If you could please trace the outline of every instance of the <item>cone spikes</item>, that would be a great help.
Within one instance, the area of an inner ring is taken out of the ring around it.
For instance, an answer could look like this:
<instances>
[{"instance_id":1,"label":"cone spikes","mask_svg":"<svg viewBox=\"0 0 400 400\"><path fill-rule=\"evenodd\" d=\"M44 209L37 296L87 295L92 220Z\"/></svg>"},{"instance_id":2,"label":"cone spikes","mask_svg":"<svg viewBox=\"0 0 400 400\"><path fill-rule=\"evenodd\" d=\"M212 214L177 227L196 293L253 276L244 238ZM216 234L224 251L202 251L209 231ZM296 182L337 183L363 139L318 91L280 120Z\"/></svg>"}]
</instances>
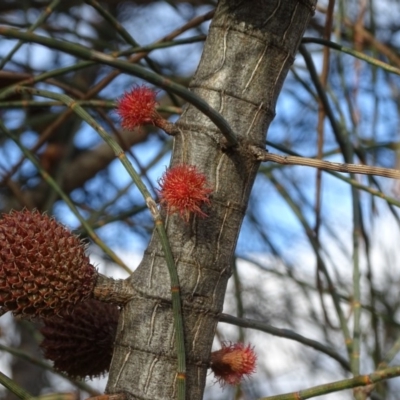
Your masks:
<instances>
[{"instance_id":1,"label":"cone spikes","mask_svg":"<svg viewBox=\"0 0 400 400\"><path fill-rule=\"evenodd\" d=\"M90 264L89 259L85 254L85 247L81 240L53 218L35 211L24 210L4 214L0 222L0 306L2 313L10 311L17 316L44 317L70 311L76 303L89 299L95 285L97 270Z\"/></svg>"}]
</instances>

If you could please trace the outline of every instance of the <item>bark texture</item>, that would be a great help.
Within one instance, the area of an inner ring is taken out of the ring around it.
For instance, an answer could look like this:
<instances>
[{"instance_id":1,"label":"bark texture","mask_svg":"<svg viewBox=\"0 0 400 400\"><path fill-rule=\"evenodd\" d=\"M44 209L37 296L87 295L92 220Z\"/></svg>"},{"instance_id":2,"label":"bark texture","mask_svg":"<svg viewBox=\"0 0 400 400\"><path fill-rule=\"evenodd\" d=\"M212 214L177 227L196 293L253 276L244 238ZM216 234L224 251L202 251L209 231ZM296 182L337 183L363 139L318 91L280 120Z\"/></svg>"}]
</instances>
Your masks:
<instances>
[{"instance_id":1,"label":"bark texture","mask_svg":"<svg viewBox=\"0 0 400 400\"><path fill-rule=\"evenodd\" d=\"M179 274L184 317L187 358L187 400L202 400L211 347L219 314L222 309L227 282L231 274L231 262L258 165L242 148L225 150L221 144L222 136L210 120L192 106L188 106L177 124L182 133L175 138L172 165L183 163L195 165L206 175L214 190L211 200L212 206L204 211L210 216L204 219L196 218L187 224L175 216L166 219L167 230ZM264 146L266 131L274 116L276 100L315 5L314 0L221 0L212 23L201 61L191 85L192 89L225 117L242 142ZM129 280L135 291L134 299L125 306L120 319L114 355L107 388L108 393L124 393L131 399L164 400L176 398L176 362L175 338L170 291L170 280L159 239L155 231L140 266Z\"/></svg>"}]
</instances>

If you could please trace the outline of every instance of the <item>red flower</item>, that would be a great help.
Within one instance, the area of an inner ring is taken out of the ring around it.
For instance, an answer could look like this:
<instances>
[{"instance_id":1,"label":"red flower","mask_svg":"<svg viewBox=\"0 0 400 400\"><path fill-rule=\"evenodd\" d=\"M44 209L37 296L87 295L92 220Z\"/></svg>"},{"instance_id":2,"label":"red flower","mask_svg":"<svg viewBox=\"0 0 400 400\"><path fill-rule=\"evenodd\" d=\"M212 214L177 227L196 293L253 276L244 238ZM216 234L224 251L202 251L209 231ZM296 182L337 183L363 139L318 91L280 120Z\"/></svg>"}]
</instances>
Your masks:
<instances>
[{"instance_id":1,"label":"red flower","mask_svg":"<svg viewBox=\"0 0 400 400\"><path fill-rule=\"evenodd\" d=\"M122 119L121 126L127 129L132 130L138 126L150 123L154 123L154 121L157 117L157 113L155 109L156 103L156 91L146 86L143 85L134 87L131 91L125 93L118 101L117 112Z\"/></svg>"},{"instance_id":2,"label":"red flower","mask_svg":"<svg viewBox=\"0 0 400 400\"><path fill-rule=\"evenodd\" d=\"M168 214L179 213L182 218L188 223L191 213L205 217L207 216L200 208L203 203L210 204L208 196L213 190L207 187L207 181L205 175L197 171L196 167L183 164L171 168L167 170L159 181L160 187L159 193L161 200L161 205L166 206Z\"/></svg>"},{"instance_id":3,"label":"red flower","mask_svg":"<svg viewBox=\"0 0 400 400\"><path fill-rule=\"evenodd\" d=\"M246 347L243 343L229 344L223 343L222 348L219 350L211 353L211 368L218 381L222 386L226 384L236 385L239 384L242 379L245 375L251 375L255 370L257 357L254 351L254 348L249 345Z\"/></svg>"}]
</instances>

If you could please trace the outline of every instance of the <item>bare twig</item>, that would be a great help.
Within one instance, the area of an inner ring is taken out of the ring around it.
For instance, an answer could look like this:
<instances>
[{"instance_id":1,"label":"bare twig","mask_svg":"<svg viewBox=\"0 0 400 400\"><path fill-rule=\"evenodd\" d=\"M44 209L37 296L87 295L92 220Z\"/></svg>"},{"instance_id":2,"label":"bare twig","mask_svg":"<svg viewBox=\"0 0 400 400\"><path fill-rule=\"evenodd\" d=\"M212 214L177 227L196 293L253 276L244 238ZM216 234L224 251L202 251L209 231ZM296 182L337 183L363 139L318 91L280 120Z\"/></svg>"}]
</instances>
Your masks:
<instances>
[{"instance_id":1,"label":"bare twig","mask_svg":"<svg viewBox=\"0 0 400 400\"><path fill-rule=\"evenodd\" d=\"M265 323L264 322L246 318L240 318L230 315L221 313L218 321L238 326L258 330L280 337L296 341L305 345L313 348L331 357L340 363L345 370L349 370L350 368L349 362L334 350L315 340L307 338L291 330L287 329L278 328Z\"/></svg>"},{"instance_id":2,"label":"bare twig","mask_svg":"<svg viewBox=\"0 0 400 400\"><path fill-rule=\"evenodd\" d=\"M400 179L400 171L395 169L371 166L358 164L340 163L332 162L305 157L291 156L283 156L271 153L263 149L261 149L256 146L249 146L250 150L256 157L260 161L271 161L285 165L299 165L312 167L324 170L370 175L381 176L394 179Z\"/></svg>"},{"instance_id":3,"label":"bare twig","mask_svg":"<svg viewBox=\"0 0 400 400\"><path fill-rule=\"evenodd\" d=\"M353 378L338 381L326 384L315 386L311 388L295 392L261 398L260 400L297 400L301 399L303 400L323 395L324 394L332 393L351 388L363 386L368 386L387 379L391 379L400 376L400 366L393 366L380 371L376 371L368 375L360 375Z\"/></svg>"}]
</instances>

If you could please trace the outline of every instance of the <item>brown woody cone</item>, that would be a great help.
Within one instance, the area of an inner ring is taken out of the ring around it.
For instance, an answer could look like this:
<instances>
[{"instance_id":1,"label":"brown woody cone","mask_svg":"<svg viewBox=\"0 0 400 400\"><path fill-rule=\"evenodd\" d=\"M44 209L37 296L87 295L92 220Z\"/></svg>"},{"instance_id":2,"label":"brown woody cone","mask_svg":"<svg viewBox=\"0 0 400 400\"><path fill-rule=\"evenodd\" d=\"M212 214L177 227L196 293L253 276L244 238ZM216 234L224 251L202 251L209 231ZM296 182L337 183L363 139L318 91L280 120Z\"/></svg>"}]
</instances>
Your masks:
<instances>
[{"instance_id":1,"label":"brown woody cone","mask_svg":"<svg viewBox=\"0 0 400 400\"><path fill-rule=\"evenodd\" d=\"M44 352L44 357L53 361L55 369L66 373L70 376L82 378L99 376L108 371L110 366L118 321L119 311L117 306L91 299L77 305L72 312L61 317L54 317L44 320L45 326L41 329L44 339L40 346Z\"/></svg>"},{"instance_id":2,"label":"brown woody cone","mask_svg":"<svg viewBox=\"0 0 400 400\"><path fill-rule=\"evenodd\" d=\"M97 273L96 269L90 264L89 259L85 254L85 246L79 238L71 233L68 229L53 219L36 211L25 210L3 215L0 221L0 305L2 313L10 311L17 316L32 316L45 317L69 311L79 302L88 299L92 292L95 284Z\"/></svg>"}]
</instances>

